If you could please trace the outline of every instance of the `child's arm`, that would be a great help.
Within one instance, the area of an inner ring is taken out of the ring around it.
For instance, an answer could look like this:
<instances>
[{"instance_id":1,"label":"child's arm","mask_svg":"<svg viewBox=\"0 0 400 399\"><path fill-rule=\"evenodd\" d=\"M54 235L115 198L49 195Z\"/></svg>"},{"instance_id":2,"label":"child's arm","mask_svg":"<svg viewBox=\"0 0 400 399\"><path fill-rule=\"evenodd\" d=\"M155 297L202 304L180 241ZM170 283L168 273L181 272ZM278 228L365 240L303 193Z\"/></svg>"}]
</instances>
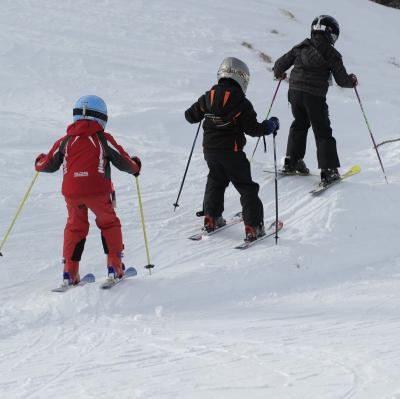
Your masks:
<instances>
[{"instance_id":1,"label":"child's arm","mask_svg":"<svg viewBox=\"0 0 400 399\"><path fill-rule=\"evenodd\" d=\"M286 77L285 71L289 69L294 63L295 58L294 49L293 49L288 52L279 58L275 63L273 69L275 78L280 79L285 79Z\"/></svg>"},{"instance_id":2,"label":"child's arm","mask_svg":"<svg viewBox=\"0 0 400 399\"><path fill-rule=\"evenodd\" d=\"M118 144L111 134L104 132L97 134L104 147L108 158L114 166L120 170L134 175L138 175L141 169L141 162L139 158L135 157L131 158L121 145Z\"/></svg>"},{"instance_id":3,"label":"child's arm","mask_svg":"<svg viewBox=\"0 0 400 399\"><path fill-rule=\"evenodd\" d=\"M205 111L206 113L205 99L205 95L203 95L192 106L185 111L185 119L191 124L200 122L204 117Z\"/></svg>"},{"instance_id":4,"label":"child's arm","mask_svg":"<svg viewBox=\"0 0 400 399\"><path fill-rule=\"evenodd\" d=\"M357 79L354 74L348 74L342 60L342 56L338 55L333 59L333 61L331 64L331 71L334 78L336 82L340 87L349 88L353 88L357 83Z\"/></svg>"},{"instance_id":5,"label":"child's arm","mask_svg":"<svg viewBox=\"0 0 400 399\"><path fill-rule=\"evenodd\" d=\"M63 163L65 146L69 140L69 136L65 136L58 140L53 146L48 154L41 154L36 158L35 163L35 167L36 171L41 172L46 172L51 173L57 171Z\"/></svg>"},{"instance_id":6,"label":"child's arm","mask_svg":"<svg viewBox=\"0 0 400 399\"><path fill-rule=\"evenodd\" d=\"M274 117L267 119L260 123L257 120L257 115L251 103L246 99L247 103L242 112L239 118L240 123L245 133L253 137L258 137L275 133L279 128L279 122L278 118Z\"/></svg>"}]
</instances>

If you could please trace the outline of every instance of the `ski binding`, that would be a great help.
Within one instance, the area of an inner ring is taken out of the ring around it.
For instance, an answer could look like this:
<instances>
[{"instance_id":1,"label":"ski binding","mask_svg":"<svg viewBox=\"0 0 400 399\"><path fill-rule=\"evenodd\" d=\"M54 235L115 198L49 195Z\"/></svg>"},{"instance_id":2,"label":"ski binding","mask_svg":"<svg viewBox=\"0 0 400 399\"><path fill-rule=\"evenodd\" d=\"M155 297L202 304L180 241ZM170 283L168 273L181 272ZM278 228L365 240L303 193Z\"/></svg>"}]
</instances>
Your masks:
<instances>
[{"instance_id":1,"label":"ski binding","mask_svg":"<svg viewBox=\"0 0 400 399\"><path fill-rule=\"evenodd\" d=\"M315 196L318 195L332 186L333 186L352 176L361 172L361 167L357 165L355 165L350 168L347 172L341 175L339 179L335 180L330 183L326 185L322 185L321 182L317 187L310 191L310 195L311 194Z\"/></svg>"},{"instance_id":2,"label":"ski binding","mask_svg":"<svg viewBox=\"0 0 400 399\"><path fill-rule=\"evenodd\" d=\"M234 215L228 220L227 220L225 225L215 229L215 230L208 232L207 232L203 227L202 232L189 236L188 239L196 241L200 241L201 240L205 237L207 237L215 234L230 227L243 221L242 214L242 212L239 212Z\"/></svg>"},{"instance_id":3,"label":"ski binding","mask_svg":"<svg viewBox=\"0 0 400 399\"><path fill-rule=\"evenodd\" d=\"M236 246L235 249L245 250L259 242L263 240L276 234L275 225L275 221L273 221L268 227L266 230L266 234L265 235L254 240L249 240L245 239L243 243ZM279 232L283 227L283 222L279 220L278 221L277 231Z\"/></svg>"}]
</instances>

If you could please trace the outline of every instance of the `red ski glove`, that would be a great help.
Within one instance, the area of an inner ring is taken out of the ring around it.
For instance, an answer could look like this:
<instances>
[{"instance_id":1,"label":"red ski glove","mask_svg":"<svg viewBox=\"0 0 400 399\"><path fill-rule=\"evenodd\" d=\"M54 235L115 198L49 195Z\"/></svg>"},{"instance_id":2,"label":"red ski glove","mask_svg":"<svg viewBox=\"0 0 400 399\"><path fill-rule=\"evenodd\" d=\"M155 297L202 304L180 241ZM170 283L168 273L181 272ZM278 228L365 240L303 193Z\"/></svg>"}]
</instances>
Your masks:
<instances>
[{"instance_id":1,"label":"red ski glove","mask_svg":"<svg viewBox=\"0 0 400 399\"><path fill-rule=\"evenodd\" d=\"M137 173L134 174L135 177L139 176L141 169L141 161L139 157L135 156L133 156L132 158L131 156L131 160L135 162L139 169Z\"/></svg>"},{"instance_id":2,"label":"red ski glove","mask_svg":"<svg viewBox=\"0 0 400 399\"><path fill-rule=\"evenodd\" d=\"M41 166L37 164L44 160L44 157L45 159L47 155L43 153L39 154L35 160L35 169L38 171L42 170L40 168Z\"/></svg>"},{"instance_id":3,"label":"red ski glove","mask_svg":"<svg viewBox=\"0 0 400 399\"><path fill-rule=\"evenodd\" d=\"M42 158L46 157L46 154L42 153L40 154L39 154L35 160L35 164L41 160Z\"/></svg>"}]
</instances>

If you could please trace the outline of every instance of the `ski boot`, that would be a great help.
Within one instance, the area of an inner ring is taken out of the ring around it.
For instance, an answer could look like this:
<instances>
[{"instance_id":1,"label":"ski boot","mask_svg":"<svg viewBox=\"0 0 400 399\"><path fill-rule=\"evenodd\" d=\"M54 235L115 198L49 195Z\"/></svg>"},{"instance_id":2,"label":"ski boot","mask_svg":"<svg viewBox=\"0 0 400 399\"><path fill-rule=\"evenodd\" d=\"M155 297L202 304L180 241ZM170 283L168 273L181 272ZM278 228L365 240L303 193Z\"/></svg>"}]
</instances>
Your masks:
<instances>
[{"instance_id":1,"label":"ski boot","mask_svg":"<svg viewBox=\"0 0 400 399\"><path fill-rule=\"evenodd\" d=\"M245 241L254 241L261 237L265 235L265 229L264 224L265 223L261 222L259 224L254 226L248 225L245 224L245 234L246 236Z\"/></svg>"},{"instance_id":2,"label":"ski boot","mask_svg":"<svg viewBox=\"0 0 400 399\"><path fill-rule=\"evenodd\" d=\"M79 284L80 280L79 271L79 262L77 261L67 260L63 260L64 265L63 278L63 285L75 285Z\"/></svg>"},{"instance_id":3,"label":"ski boot","mask_svg":"<svg viewBox=\"0 0 400 399\"><path fill-rule=\"evenodd\" d=\"M309 169L307 168L305 163L303 159L299 159L296 161L294 163L290 157L285 157L284 164L284 166L282 170L282 173L290 175L298 174L301 175L309 175Z\"/></svg>"},{"instance_id":4,"label":"ski boot","mask_svg":"<svg viewBox=\"0 0 400 399\"><path fill-rule=\"evenodd\" d=\"M226 225L226 220L221 216L215 218L209 215L205 215L204 220L204 227L203 229L208 232L214 231L214 230Z\"/></svg>"},{"instance_id":5,"label":"ski boot","mask_svg":"<svg viewBox=\"0 0 400 399\"><path fill-rule=\"evenodd\" d=\"M340 175L337 168L329 168L325 169L321 169L321 181L320 185L324 187L330 184L335 181L340 179Z\"/></svg>"},{"instance_id":6,"label":"ski boot","mask_svg":"<svg viewBox=\"0 0 400 399\"><path fill-rule=\"evenodd\" d=\"M122 262L122 254L112 255L108 254L110 255L107 255L107 262L108 278L113 280L115 279L119 279L123 277L125 268L123 263Z\"/></svg>"}]
</instances>

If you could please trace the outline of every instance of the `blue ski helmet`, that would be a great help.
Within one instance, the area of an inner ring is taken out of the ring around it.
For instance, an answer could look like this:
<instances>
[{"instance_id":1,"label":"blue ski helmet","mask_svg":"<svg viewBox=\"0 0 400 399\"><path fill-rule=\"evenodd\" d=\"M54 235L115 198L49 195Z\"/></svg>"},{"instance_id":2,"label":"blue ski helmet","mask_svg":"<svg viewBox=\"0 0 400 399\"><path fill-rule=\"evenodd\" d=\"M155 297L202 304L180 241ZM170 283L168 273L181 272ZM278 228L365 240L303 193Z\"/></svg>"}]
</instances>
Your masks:
<instances>
[{"instance_id":1,"label":"blue ski helmet","mask_svg":"<svg viewBox=\"0 0 400 399\"><path fill-rule=\"evenodd\" d=\"M93 95L86 95L79 98L76 102L74 106L73 113L73 118L74 122L84 119L88 119L97 121L104 129L108 120L107 111L107 107L104 101L100 97Z\"/></svg>"}]
</instances>

